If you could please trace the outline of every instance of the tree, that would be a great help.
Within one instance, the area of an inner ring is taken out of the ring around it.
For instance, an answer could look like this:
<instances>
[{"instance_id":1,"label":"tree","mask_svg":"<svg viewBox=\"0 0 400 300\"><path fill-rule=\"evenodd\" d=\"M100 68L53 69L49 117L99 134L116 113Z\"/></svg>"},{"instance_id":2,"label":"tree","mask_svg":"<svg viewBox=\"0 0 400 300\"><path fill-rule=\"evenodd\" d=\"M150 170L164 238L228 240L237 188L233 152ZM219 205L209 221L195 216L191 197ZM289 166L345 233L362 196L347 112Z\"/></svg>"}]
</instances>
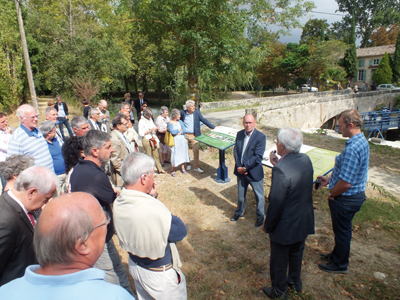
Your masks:
<instances>
[{"instance_id":1,"label":"tree","mask_svg":"<svg viewBox=\"0 0 400 300\"><path fill-rule=\"evenodd\" d=\"M389 54L386 52L382 58L382 59L376 71L372 74L372 79L377 85L382 84L391 83L392 78L393 74L391 69L390 67L389 58Z\"/></svg>"},{"instance_id":2,"label":"tree","mask_svg":"<svg viewBox=\"0 0 400 300\"><path fill-rule=\"evenodd\" d=\"M325 41L330 40L332 36L332 34L326 19L311 19L306 22L306 23L303 28L302 34L300 38L300 44L305 44L309 45L314 44L319 41ZM323 36L323 40L322 39Z\"/></svg>"},{"instance_id":3,"label":"tree","mask_svg":"<svg viewBox=\"0 0 400 300\"><path fill-rule=\"evenodd\" d=\"M400 19L399 13L400 7L400 0L377 0L373 1L369 0L336 0L339 8L338 11L348 14L343 18L343 22L349 27L354 19L357 26L357 37L361 37L361 48L365 48L368 44L370 36L374 29L380 26L387 26L394 23L398 23Z\"/></svg>"},{"instance_id":4,"label":"tree","mask_svg":"<svg viewBox=\"0 0 400 300\"><path fill-rule=\"evenodd\" d=\"M153 37L164 37L171 32L178 43L177 55L185 60L187 72L188 87L191 97L197 101L199 93L199 76L207 79L206 84L212 84L208 79L212 81L216 79L216 75L228 78L236 70L251 67L243 58L250 52L247 44L243 43L246 28L259 25L260 21L266 24L279 24L288 29L299 24L298 17L302 16L305 12L309 12L314 5L312 2L297 1L294 6L287 0L277 2L250 0L229 1L225 0L191 0L187 1L167 0L155 1L140 0L126 3L131 4L133 17L131 21L137 23L138 31Z\"/></svg>"},{"instance_id":5,"label":"tree","mask_svg":"<svg viewBox=\"0 0 400 300\"><path fill-rule=\"evenodd\" d=\"M346 71L348 80L352 81L352 78L356 77L357 73L357 64L358 60L357 55L355 41L356 43L355 34L355 20L353 19L352 23L350 36L348 42L350 48L345 53L342 65Z\"/></svg>"},{"instance_id":6,"label":"tree","mask_svg":"<svg viewBox=\"0 0 400 300\"><path fill-rule=\"evenodd\" d=\"M304 79L306 75L306 71L307 65L309 61L309 45L300 45L296 43L288 43L286 47L286 52L285 57L281 62L280 66L292 80L300 79Z\"/></svg>"},{"instance_id":7,"label":"tree","mask_svg":"<svg viewBox=\"0 0 400 300\"><path fill-rule=\"evenodd\" d=\"M396 42L400 27L400 25L393 24L388 27L384 26L382 26L374 30L371 35L370 38L369 46L376 47L374 46L379 46L395 44Z\"/></svg>"},{"instance_id":8,"label":"tree","mask_svg":"<svg viewBox=\"0 0 400 300\"><path fill-rule=\"evenodd\" d=\"M286 72L281 66L281 64L284 58L286 49L286 45L276 41L269 47L269 53L266 57L265 61L261 63L260 67L257 67L256 72L258 79L263 86L272 85L273 89L279 85L283 85L288 82L289 78Z\"/></svg>"},{"instance_id":9,"label":"tree","mask_svg":"<svg viewBox=\"0 0 400 300\"><path fill-rule=\"evenodd\" d=\"M393 59L393 81L395 82L399 82L400 78L400 30L397 37L396 46L396 48Z\"/></svg>"}]
</instances>

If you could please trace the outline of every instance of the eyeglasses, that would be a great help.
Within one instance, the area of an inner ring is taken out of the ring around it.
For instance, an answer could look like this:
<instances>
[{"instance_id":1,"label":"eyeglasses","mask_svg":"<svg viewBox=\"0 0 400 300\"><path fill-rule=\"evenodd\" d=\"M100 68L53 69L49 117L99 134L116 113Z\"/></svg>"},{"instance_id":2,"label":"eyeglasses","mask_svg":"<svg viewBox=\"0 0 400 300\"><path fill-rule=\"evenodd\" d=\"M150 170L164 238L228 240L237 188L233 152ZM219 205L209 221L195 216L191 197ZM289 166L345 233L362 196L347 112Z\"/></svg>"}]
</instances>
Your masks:
<instances>
[{"instance_id":1,"label":"eyeglasses","mask_svg":"<svg viewBox=\"0 0 400 300\"><path fill-rule=\"evenodd\" d=\"M33 115L35 116L24 116L24 117L32 120L37 119L38 119L38 115Z\"/></svg>"},{"instance_id":2,"label":"eyeglasses","mask_svg":"<svg viewBox=\"0 0 400 300\"><path fill-rule=\"evenodd\" d=\"M100 227L104 225L108 225L111 221L111 216L107 213L109 212L104 211L106 217L106 221L103 222L93 227L87 236L84 241L86 241L88 239L90 235L95 229Z\"/></svg>"}]
</instances>

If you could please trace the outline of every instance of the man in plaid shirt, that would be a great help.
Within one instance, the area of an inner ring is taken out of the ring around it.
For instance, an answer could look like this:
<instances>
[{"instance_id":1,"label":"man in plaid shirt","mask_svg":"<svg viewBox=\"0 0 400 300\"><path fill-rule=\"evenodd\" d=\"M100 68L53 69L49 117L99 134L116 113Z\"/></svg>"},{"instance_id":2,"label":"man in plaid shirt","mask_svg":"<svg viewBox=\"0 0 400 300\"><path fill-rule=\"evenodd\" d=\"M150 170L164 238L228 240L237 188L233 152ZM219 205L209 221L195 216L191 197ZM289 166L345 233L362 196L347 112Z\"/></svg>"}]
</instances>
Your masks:
<instances>
[{"instance_id":1,"label":"man in plaid shirt","mask_svg":"<svg viewBox=\"0 0 400 300\"><path fill-rule=\"evenodd\" d=\"M365 189L366 185L369 160L369 144L361 130L362 124L362 116L358 111L350 109L342 112L338 118L339 131L341 131L343 137L348 137L345 148L340 155L336 156L335 165L331 177L318 176L321 180L320 187L329 184L329 197L328 197L331 214L333 229L335 236L335 247L331 253L321 254L321 259L328 262L319 264L319 268L325 272L346 274L349 263L350 245L352 234L352 220L354 216L360 209L365 200Z\"/></svg>"}]
</instances>

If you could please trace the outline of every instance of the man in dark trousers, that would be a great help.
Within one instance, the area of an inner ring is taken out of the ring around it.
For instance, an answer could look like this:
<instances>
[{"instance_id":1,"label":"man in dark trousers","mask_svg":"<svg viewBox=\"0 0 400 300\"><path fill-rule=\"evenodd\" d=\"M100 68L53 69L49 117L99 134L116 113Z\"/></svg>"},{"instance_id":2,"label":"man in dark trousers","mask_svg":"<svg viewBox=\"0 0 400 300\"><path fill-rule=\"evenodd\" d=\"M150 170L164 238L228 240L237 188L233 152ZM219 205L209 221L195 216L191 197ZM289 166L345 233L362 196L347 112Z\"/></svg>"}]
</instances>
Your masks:
<instances>
[{"instance_id":1,"label":"man in dark trousers","mask_svg":"<svg viewBox=\"0 0 400 300\"><path fill-rule=\"evenodd\" d=\"M111 155L113 150L110 139L110 135L99 130L89 130L86 135L83 144L85 158L80 160L73 170L70 178L71 192L85 192L93 195L108 214L112 215L111 205L115 200L117 195L114 190L107 176L101 168L103 165L110 161ZM133 295L133 291L129 283L124 266L122 263L117 250L113 242L112 237L114 233L113 220L107 225L107 232L106 241L103 253L94 266L106 272L106 281L112 283L120 285Z\"/></svg>"},{"instance_id":2,"label":"man in dark trousers","mask_svg":"<svg viewBox=\"0 0 400 300\"><path fill-rule=\"evenodd\" d=\"M72 131L70 125L68 121L68 107L66 103L62 101L62 99L60 95L56 95L56 102L54 106L58 113L59 128L63 139L65 139L63 129L63 125L65 125L66 126L70 137L72 137L73 136Z\"/></svg>"},{"instance_id":3,"label":"man in dark trousers","mask_svg":"<svg viewBox=\"0 0 400 300\"><path fill-rule=\"evenodd\" d=\"M21 172L16 180L14 188L4 193L0 197L0 286L24 275L27 266L37 263L33 246L34 227L37 219L33 216L33 212L38 210L50 200L56 188L57 178L53 171L43 166L33 166Z\"/></svg>"},{"instance_id":4,"label":"man in dark trousers","mask_svg":"<svg viewBox=\"0 0 400 300\"><path fill-rule=\"evenodd\" d=\"M194 171L201 173L205 172L199 167L199 150L198 141L194 138L201 135L200 122L202 122L210 128L213 129L216 127L212 124L205 118L202 115L199 111L195 109L195 102L192 100L188 100L186 103L186 110L180 110L180 118L184 125L186 130L185 134L188 142L192 145L194 160ZM190 162L185 169L189 171L191 168Z\"/></svg>"},{"instance_id":5,"label":"man in dark trousers","mask_svg":"<svg viewBox=\"0 0 400 300\"><path fill-rule=\"evenodd\" d=\"M256 227L260 227L263 223L265 214L264 210L265 208L264 190L263 183L264 175L262 163L262 158L265 151L266 143L266 138L264 134L255 129L257 123L253 115L249 114L243 118L243 124L245 129L238 132L236 138L236 143L234 149L235 166L234 173L237 177L238 189L238 204L234 216L230 219L233 221L243 218L245 207L247 190L249 183L252 187L257 201L257 220L255 224Z\"/></svg>"},{"instance_id":6,"label":"man in dark trousers","mask_svg":"<svg viewBox=\"0 0 400 300\"><path fill-rule=\"evenodd\" d=\"M278 155L282 157L278 160L276 155L271 151L270 160L273 165L269 203L263 228L265 232L269 234L271 247L270 266L270 274L272 287L263 287L264 293L271 298L287 297L287 285L301 294L302 284L300 276L305 240L309 234L314 234L314 216L312 196L313 184L313 166L307 154L299 153L303 140L301 132L296 129L286 127L279 130L276 145Z\"/></svg>"},{"instance_id":7,"label":"man in dark trousers","mask_svg":"<svg viewBox=\"0 0 400 300\"><path fill-rule=\"evenodd\" d=\"M139 121L140 117L141 119L141 115L142 107L143 103L148 103L148 101L145 97L144 99L144 95L141 91L139 94L139 98L134 100L134 104L137 114L137 120Z\"/></svg>"}]
</instances>

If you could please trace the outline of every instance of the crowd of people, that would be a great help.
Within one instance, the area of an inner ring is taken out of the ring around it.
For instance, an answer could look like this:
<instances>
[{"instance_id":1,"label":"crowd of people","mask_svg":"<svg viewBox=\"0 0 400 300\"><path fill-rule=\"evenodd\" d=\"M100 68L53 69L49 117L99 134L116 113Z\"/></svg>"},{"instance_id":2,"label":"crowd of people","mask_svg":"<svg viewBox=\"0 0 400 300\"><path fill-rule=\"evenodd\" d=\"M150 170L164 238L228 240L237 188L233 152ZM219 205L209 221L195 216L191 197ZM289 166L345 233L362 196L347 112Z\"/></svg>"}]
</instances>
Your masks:
<instances>
[{"instance_id":1,"label":"crowd of people","mask_svg":"<svg viewBox=\"0 0 400 300\"><path fill-rule=\"evenodd\" d=\"M191 168L188 145L192 145L194 157L194 171L204 173L199 164L199 150L196 138L201 134L200 122L211 128L215 128L195 107L195 102L188 99L185 110L173 109L169 117L168 107L161 107L159 115L154 122L152 111L142 93L133 102L128 93L117 114L111 120L106 100L100 100L97 107L84 108L84 116L73 117L69 125L68 106L57 96L55 105L45 109L45 121L39 124L36 109L25 103L16 110L21 124L14 132L7 125L7 116L0 113L0 171L2 178L2 193L0 200L0 299L17 299L27 297L38 299L81 299L85 296L98 299L187 299L186 280L181 270L182 264L176 244L187 236L187 229L182 220L171 213L158 197L155 173L165 174L164 165L171 162L171 176L175 177L177 167L185 175ZM287 297L287 287L302 292L301 266L306 237L314 233L313 190L313 166L307 155L300 153L302 135L299 130L287 127L279 130L276 142L277 151L269 155L273 166L268 209L265 211L263 157L266 144L266 136L255 128L257 123L253 115L246 115L243 119L244 129L237 133L234 151L235 166L234 173L237 177L238 204L231 221L236 222L244 217L248 184L252 185L257 204L255 227L260 227L269 234L271 246L270 271L272 287L264 287L265 294L272 298ZM335 238L335 247L332 252L320 254L322 259L328 262L319 264L321 270L333 273L347 273L351 236L351 220L364 202L369 152L368 144L361 131L362 119L358 111L348 110L339 115L339 127L344 137L349 137L344 150L337 158L331 178L321 177L321 187L329 184L329 201ZM129 271L135 282L136 294L130 285L126 271L112 238L116 232L120 245L129 255ZM173 136L173 147L165 142L167 134ZM64 124L69 132L68 139L63 132ZM134 130L135 109L138 131Z\"/></svg>"}]
</instances>

